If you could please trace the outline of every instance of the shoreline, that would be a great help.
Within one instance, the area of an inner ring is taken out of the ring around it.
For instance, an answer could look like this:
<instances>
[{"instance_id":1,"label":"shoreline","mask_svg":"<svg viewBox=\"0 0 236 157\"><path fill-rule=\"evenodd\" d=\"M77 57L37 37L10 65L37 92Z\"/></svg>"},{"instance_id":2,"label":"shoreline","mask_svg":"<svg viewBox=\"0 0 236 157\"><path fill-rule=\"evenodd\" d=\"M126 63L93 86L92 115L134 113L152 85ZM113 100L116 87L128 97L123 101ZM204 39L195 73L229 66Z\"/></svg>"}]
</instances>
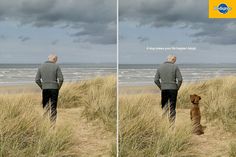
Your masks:
<instances>
[{"instance_id":1,"label":"shoreline","mask_svg":"<svg viewBox=\"0 0 236 157\"><path fill-rule=\"evenodd\" d=\"M6 83L7 84L0 84L0 95L5 94L13 94L30 93L41 93L41 90L37 84L33 82L29 83L20 83L14 82L10 84ZM96 76L92 78L82 80L70 81L65 81L63 84L63 86L66 86L68 84L79 84L85 81L89 81L94 80L98 78L104 78L112 76L114 76L113 73L112 75Z\"/></svg>"}]
</instances>

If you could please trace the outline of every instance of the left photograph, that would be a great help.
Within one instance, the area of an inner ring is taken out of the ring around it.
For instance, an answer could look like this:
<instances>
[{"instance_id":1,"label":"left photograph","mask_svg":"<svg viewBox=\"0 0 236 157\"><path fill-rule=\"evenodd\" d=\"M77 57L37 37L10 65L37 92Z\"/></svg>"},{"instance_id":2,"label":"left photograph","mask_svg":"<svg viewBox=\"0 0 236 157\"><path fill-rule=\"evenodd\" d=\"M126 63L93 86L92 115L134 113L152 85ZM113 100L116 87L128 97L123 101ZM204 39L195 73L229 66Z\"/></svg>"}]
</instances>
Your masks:
<instances>
[{"instance_id":1,"label":"left photograph","mask_svg":"<svg viewBox=\"0 0 236 157\"><path fill-rule=\"evenodd\" d=\"M117 74L117 45L116 0L87 0L89 1L75 0L64 1L60 0L22 0L14 1L0 0L0 64L0 124L0 156L5 157L28 157L32 156L49 157L92 157L98 156L107 157L116 156L116 130Z\"/></svg>"}]
</instances>

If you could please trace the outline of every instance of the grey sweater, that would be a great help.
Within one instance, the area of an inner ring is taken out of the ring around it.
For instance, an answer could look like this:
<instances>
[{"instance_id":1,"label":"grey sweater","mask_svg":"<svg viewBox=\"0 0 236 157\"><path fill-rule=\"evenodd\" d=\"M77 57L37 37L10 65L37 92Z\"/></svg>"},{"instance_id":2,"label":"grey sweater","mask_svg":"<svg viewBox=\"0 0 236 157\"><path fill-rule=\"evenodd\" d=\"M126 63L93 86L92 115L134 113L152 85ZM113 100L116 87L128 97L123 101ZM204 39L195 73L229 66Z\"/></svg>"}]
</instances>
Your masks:
<instances>
[{"instance_id":1,"label":"grey sweater","mask_svg":"<svg viewBox=\"0 0 236 157\"><path fill-rule=\"evenodd\" d=\"M178 90L180 87L182 83L182 76L180 71L177 65L174 64L170 62L166 62L162 64L161 64L159 68L156 73L154 80L155 84L162 90L167 90L171 89Z\"/></svg>"},{"instance_id":2,"label":"grey sweater","mask_svg":"<svg viewBox=\"0 0 236 157\"><path fill-rule=\"evenodd\" d=\"M52 62L48 61L47 61L39 67L35 78L35 81L41 89L60 89L63 83L63 75L59 66L59 65L56 64Z\"/></svg>"}]
</instances>

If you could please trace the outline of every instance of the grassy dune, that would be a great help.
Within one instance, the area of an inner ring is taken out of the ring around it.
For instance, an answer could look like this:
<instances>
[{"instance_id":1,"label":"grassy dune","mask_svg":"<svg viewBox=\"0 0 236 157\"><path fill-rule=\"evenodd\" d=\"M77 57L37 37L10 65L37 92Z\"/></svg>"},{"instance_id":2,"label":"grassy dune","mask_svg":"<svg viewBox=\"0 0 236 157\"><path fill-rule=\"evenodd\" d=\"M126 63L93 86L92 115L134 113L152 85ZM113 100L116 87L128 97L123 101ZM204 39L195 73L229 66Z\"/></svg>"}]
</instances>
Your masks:
<instances>
[{"instance_id":1,"label":"grassy dune","mask_svg":"<svg viewBox=\"0 0 236 157\"><path fill-rule=\"evenodd\" d=\"M136 156L143 157L166 156L170 157L174 156L199 156L196 152L191 152L193 147L200 148L195 151L201 151L200 149L209 146L209 150L212 150L212 156L214 156L214 151L218 151L217 153L222 153L215 149L217 144L209 140L214 140L214 135L219 129L223 128L225 134L230 134L228 145L228 149L227 156L235 156L236 152L236 148L234 140L236 136L232 133L235 132L236 123L236 77L225 77L223 78L218 78L198 83L184 84L179 92L177 106L177 121L175 130L169 129L169 123L161 117L160 94L149 93L143 94L121 94L119 102L120 128L119 132L120 144L120 157L131 157ZM215 130L211 130L201 137L192 135L190 131L191 124L189 119L189 110L191 106L189 95L191 94L199 94L202 98L200 105L202 114L202 118L207 124L215 126ZM205 141L209 141L209 143L203 142ZM216 141L220 143L224 141Z\"/></svg>"},{"instance_id":2,"label":"grassy dune","mask_svg":"<svg viewBox=\"0 0 236 157\"><path fill-rule=\"evenodd\" d=\"M60 91L58 115L59 121L59 125L54 129L51 128L48 118L43 117L43 111L40 104L41 94L33 88L34 93L31 92L21 93L8 92L0 95L0 108L1 106L0 115L0 156L18 157L39 156L51 157L70 156L86 156L86 155L78 154L73 148L77 148L76 144L83 145L83 143L79 143L81 136L92 136L79 130L77 135L77 125L88 127L83 129L92 134L96 134L95 130L89 130L90 128L97 128L93 125L99 125L98 128L104 128L104 136L112 132L115 139L116 113L116 76L109 76L107 77L97 78L93 80L84 81L80 83L73 83L65 84ZM86 150L81 150L78 152L82 152L85 154L91 153ZM115 145L115 140L110 140L113 142L106 145ZM96 121L95 123L91 123L88 121ZM97 151L101 151L100 145ZM82 112L82 118L78 118L81 116L80 111ZM96 150L94 146L90 149ZM97 154L102 154L102 152L98 152ZM114 150L110 150L111 154ZM87 119L87 122L82 119ZM80 149L85 147L80 146ZM60 117L64 115L65 117Z\"/></svg>"},{"instance_id":3,"label":"grassy dune","mask_svg":"<svg viewBox=\"0 0 236 157\"><path fill-rule=\"evenodd\" d=\"M114 76L110 76L104 78L100 77L93 80L83 81L77 84L73 84L75 83L65 85L60 92L59 101L59 108L65 108L82 107L83 109L83 116L90 120L100 119L105 125L107 129L108 130L113 132L116 133L116 77Z\"/></svg>"},{"instance_id":4,"label":"grassy dune","mask_svg":"<svg viewBox=\"0 0 236 157\"><path fill-rule=\"evenodd\" d=\"M54 156L66 154L69 147L73 144L71 139L72 135L69 128L61 127L55 130L52 130L48 121L43 118L40 114L34 107L33 105L36 105L33 99L32 99L26 95L12 95L6 96L0 96L0 104L1 108L0 113L0 156L4 157L8 156L9 157L39 156Z\"/></svg>"}]
</instances>

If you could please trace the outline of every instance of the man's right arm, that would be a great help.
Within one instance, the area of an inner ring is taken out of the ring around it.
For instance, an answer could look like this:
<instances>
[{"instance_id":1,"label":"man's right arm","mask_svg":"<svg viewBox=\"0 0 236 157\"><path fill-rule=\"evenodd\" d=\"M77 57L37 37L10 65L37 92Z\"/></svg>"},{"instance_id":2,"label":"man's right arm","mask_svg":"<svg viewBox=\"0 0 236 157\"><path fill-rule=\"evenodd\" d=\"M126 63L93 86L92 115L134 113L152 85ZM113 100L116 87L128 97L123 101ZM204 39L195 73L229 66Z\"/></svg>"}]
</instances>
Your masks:
<instances>
[{"instance_id":1,"label":"man's right arm","mask_svg":"<svg viewBox=\"0 0 236 157\"><path fill-rule=\"evenodd\" d=\"M39 68L36 75L35 80L36 84L42 89L41 75L40 68Z\"/></svg>"},{"instance_id":2,"label":"man's right arm","mask_svg":"<svg viewBox=\"0 0 236 157\"><path fill-rule=\"evenodd\" d=\"M178 89L181 87L183 79L180 71L178 67L176 69L176 79L178 80L177 85Z\"/></svg>"},{"instance_id":3,"label":"man's right arm","mask_svg":"<svg viewBox=\"0 0 236 157\"><path fill-rule=\"evenodd\" d=\"M159 70L157 70L154 80L155 84L161 89L160 76Z\"/></svg>"}]
</instances>

